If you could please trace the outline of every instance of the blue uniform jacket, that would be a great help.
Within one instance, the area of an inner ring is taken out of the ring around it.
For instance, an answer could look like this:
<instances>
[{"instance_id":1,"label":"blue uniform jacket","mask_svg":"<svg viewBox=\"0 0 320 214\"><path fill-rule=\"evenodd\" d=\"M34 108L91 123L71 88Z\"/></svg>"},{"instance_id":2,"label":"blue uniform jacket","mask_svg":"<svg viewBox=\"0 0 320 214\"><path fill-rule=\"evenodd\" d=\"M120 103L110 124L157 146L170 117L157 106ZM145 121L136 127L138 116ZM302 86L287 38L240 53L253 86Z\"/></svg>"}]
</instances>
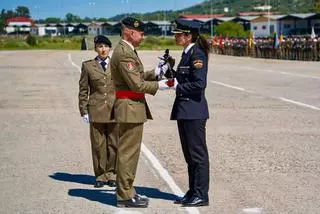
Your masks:
<instances>
[{"instance_id":1,"label":"blue uniform jacket","mask_svg":"<svg viewBox=\"0 0 320 214\"><path fill-rule=\"evenodd\" d=\"M178 82L176 90L176 96L172 110L171 115L171 120L186 120L205 119L209 119L209 114L207 101L205 97L205 90L207 83L208 59L200 48L196 43L186 54L183 54L180 62L177 68L177 74L176 78Z\"/></svg>"}]
</instances>

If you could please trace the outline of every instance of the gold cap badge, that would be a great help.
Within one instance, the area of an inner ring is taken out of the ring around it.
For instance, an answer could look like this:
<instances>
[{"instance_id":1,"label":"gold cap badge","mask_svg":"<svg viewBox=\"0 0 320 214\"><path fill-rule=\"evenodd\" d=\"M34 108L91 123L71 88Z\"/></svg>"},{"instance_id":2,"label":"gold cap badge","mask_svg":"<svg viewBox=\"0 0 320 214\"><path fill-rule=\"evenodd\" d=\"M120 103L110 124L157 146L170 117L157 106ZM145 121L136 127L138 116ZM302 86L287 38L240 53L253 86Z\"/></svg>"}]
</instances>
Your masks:
<instances>
[{"instance_id":1,"label":"gold cap badge","mask_svg":"<svg viewBox=\"0 0 320 214\"><path fill-rule=\"evenodd\" d=\"M139 26L139 22L137 21L134 22L134 27L138 28L137 27Z\"/></svg>"}]
</instances>

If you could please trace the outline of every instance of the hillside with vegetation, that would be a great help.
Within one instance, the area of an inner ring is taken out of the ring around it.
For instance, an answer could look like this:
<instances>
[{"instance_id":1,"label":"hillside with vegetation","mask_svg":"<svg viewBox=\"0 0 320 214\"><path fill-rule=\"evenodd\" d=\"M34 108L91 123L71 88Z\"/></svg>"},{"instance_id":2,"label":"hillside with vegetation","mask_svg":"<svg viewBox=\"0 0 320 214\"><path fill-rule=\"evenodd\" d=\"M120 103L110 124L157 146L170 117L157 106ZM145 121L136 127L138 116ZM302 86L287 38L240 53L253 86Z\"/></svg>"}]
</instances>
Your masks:
<instances>
[{"instance_id":1,"label":"hillside with vegetation","mask_svg":"<svg viewBox=\"0 0 320 214\"><path fill-rule=\"evenodd\" d=\"M185 9L181 10L161 11L157 11L150 13L140 14L136 13L130 14L121 14L114 17L108 19L114 21L119 21L124 17L129 15L138 18L145 20L172 20L182 14L210 14L212 9L212 13L217 14L223 13L227 16L234 16L240 12L257 12L262 11L254 8L265 5L269 3L272 7L270 11L274 13L280 14L297 13L303 13L316 12L320 13L320 0L209 0ZM225 8L228 8L228 13L225 12Z\"/></svg>"}]
</instances>

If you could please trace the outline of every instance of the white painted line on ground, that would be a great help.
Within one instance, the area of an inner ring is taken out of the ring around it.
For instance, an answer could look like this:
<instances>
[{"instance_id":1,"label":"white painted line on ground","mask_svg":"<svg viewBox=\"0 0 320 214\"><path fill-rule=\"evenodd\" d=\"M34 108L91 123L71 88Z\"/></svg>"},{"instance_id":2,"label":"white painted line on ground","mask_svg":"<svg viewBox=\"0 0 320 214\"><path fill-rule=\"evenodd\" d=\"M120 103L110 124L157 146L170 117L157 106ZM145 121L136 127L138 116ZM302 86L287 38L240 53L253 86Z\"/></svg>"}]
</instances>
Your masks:
<instances>
[{"instance_id":1,"label":"white painted line on ground","mask_svg":"<svg viewBox=\"0 0 320 214\"><path fill-rule=\"evenodd\" d=\"M71 54L69 52L68 57L68 58L71 64L78 69L79 72L81 72L81 67L74 63L72 60Z\"/></svg>"},{"instance_id":2,"label":"white painted line on ground","mask_svg":"<svg viewBox=\"0 0 320 214\"><path fill-rule=\"evenodd\" d=\"M234 67L236 66L232 67L235 68L239 69L239 67L245 69L259 71L271 73L281 74L291 76L301 77L305 78L320 79L320 77L318 76L307 75L301 74L290 73L288 72L276 70L267 69L263 69L252 67L244 66L240 66ZM230 67L230 65L226 65L229 67ZM222 67L224 67L223 65Z\"/></svg>"},{"instance_id":3,"label":"white painted line on ground","mask_svg":"<svg viewBox=\"0 0 320 214\"><path fill-rule=\"evenodd\" d=\"M242 210L241 214L263 214L263 209L261 208L246 208Z\"/></svg>"},{"instance_id":4,"label":"white painted line on ground","mask_svg":"<svg viewBox=\"0 0 320 214\"><path fill-rule=\"evenodd\" d=\"M279 97L280 100L294 104L305 107L310 108L316 110L320 110L320 108L318 108L318 107L307 104L300 102L288 99L281 97Z\"/></svg>"},{"instance_id":5,"label":"white painted line on ground","mask_svg":"<svg viewBox=\"0 0 320 214\"><path fill-rule=\"evenodd\" d=\"M182 191L177 185L169 174L167 170L163 167L159 161L147 147L142 143L141 149L155 169L157 170L160 175L167 183L173 192L177 195L183 196L184 193ZM193 207L185 207L188 213L193 214L198 214L200 213L198 209Z\"/></svg>"},{"instance_id":6,"label":"white painted line on ground","mask_svg":"<svg viewBox=\"0 0 320 214\"><path fill-rule=\"evenodd\" d=\"M242 91L247 91L243 88L242 88L230 85L215 81L211 80L210 82L212 82L212 83L224 86L230 88Z\"/></svg>"},{"instance_id":7,"label":"white painted line on ground","mask_svg":"<svg viewBox=\"0 0 320 214\"><path fill-rule=\"evenodd\" d=\"M154 168L158 171L159 175L164 179L169 186L173 192L174 194L183 196L183 193L181 189L180 189L169 174L167 170L162 166L160 162L146 146L142 143L141 148L141 150L145 155ZM186 211L191 214L200 214L199 210L197 208L193 207L185 207ZM72 58L70 52L68 55L68 58L72 65L77 68L79 72L81 72L81 68L72 61ZM119 209L119 214L122 213L126 213L128 212Z\"/></svg>"},{"instance_id":8,"label":"white painted line on ground","mask_svg":"<svg viewBox=\"0 0 320 214\"><path fill-rule=\"evenodd\" d=\"M120 210L122 211L115 212L115 214L141 214L141 212L135 211L129 210L131 211Z\"/></svg>"},{"instance_id":9,"label":"white painted line on ground","mask_svg":"<svg viewBox=\"0 0 320 214\"><path fill-rule=\"evenodd\" d=\"M320 108L319 108L315 106L311 105L296 101L281 97L277 97L276 99L279 99L285 102L288 102L292 104L298 105L304 107L310 108L316 110L320 110ZM210 80L212 81L209 82L216 84L230 88L237 90L244 91L244 92L253 93L257 94L257 93L247 90L243 88L238 87L223 83L215 81ZM275 97L270 97L273 98Z\"/></svg>"}]
</instances>

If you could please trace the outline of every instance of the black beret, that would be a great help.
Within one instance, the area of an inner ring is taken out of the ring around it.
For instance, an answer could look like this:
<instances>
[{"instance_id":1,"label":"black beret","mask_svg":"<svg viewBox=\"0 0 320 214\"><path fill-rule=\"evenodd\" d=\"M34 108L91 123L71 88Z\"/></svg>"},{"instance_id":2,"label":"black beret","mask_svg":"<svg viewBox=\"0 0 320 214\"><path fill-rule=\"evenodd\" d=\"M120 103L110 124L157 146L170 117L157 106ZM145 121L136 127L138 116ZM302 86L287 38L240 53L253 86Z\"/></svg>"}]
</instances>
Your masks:
<instances>
[{"instance_id":1,"label":"black beret","mask_svg":"<svg viewBox=\"0 0 320 214\"><path fill-rule=\"evenodd\" d=\"M110 40L106 37L102 35L98 35L94 37L94 43L96 44L100 43L108 45L110 47L112 47L112 44Z\"/></svg>"},{"instance_id":2,"label":"black beret","mask_svg":"<svg viewBox=\"0 0 320 214\"><path fill-rule=\"evenodd\" d=\"M144 31L144 23L141 21L132 17L127 17L122 20L121 21L122 24L129 28L139 31Z\"/></svg>"},{"instance_id":3,"label":"black beret","mask_svg":"<svg viewBox=\"0 0 320 214\"><path fill-rule=\"evenodd\" d=\"M199 33L201 25L199 22L195 21L182 19L180 18L175 20L175 29L171 32L174 33Z\"/></svg>"}]
</instances>

